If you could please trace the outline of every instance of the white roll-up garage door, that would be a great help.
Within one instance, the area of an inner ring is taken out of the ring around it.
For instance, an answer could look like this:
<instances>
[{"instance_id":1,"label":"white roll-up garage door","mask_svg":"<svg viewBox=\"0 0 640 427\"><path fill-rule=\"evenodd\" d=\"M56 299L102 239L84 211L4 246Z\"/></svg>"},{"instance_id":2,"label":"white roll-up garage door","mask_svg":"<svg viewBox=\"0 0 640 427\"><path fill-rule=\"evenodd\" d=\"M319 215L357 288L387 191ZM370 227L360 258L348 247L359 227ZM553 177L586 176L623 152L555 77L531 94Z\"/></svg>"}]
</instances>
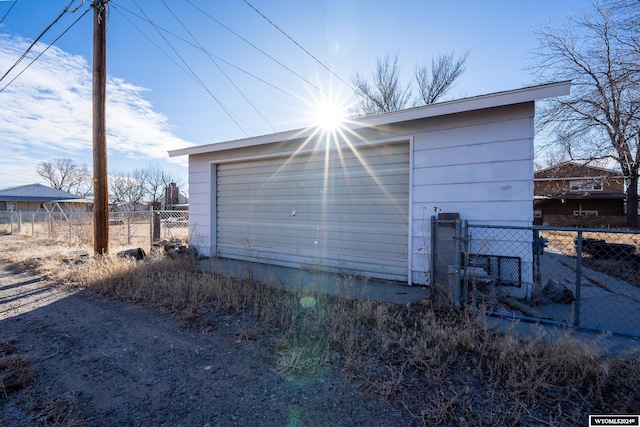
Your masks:
<instances>
[{"instance_id":1,"label":"white roll-up garage door","mask_svg":"<svg viewBox=\"0 0 640 427\"><path fill-rule=\"evenodd\" d=\"M408 270L409 147L407 142L354 149L347 147L308 154L300 154L285 158L272 158L218 164L216 175L216 247L218 256L292 267L335 271L372 277L406 281Z\"/></svg>"}]
</instances>

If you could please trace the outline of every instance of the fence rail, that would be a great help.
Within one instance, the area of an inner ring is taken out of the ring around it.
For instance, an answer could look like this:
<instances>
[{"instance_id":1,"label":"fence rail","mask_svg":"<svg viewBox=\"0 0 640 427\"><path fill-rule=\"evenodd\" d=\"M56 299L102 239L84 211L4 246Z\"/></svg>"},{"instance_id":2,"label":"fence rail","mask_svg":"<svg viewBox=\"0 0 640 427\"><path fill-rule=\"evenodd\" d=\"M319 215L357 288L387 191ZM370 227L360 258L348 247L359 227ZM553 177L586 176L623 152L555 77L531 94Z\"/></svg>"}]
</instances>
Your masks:
<instances>
[{"instance_id":1,"label":"fence rail","mask_svg":"<svg viewBox=\"0 0 640 427\"><path fill-rule=\"evenodd\" d=\"M127 247L141 247L149 252L155 240L168 239L180 239L186 241L188 237L188 211L183 211L150 210L138 212L109 212L109 238L110 250L117 250ZM89 212L35 211L23 211L0 213L0 225L6 233L23 235L54 240L61 240L76 244L93 245L94 226L93 213Z\"/></svg>"},{"instance_id":2,"label":"fence rail","mask_svg":"<svg viewBox=\"0 0 640 427\"><path fill-rule=\"evenodd\" d=\"M457 225L432 218L432 227L434 247L432 265L435 270L431 275L443 301L475 306L492 314L598 331L605 331L622 335L640 337L640 233L635 230L616 230L548 227L509 227L475 224L457 220Z\"/></svg>"}]
</instances>

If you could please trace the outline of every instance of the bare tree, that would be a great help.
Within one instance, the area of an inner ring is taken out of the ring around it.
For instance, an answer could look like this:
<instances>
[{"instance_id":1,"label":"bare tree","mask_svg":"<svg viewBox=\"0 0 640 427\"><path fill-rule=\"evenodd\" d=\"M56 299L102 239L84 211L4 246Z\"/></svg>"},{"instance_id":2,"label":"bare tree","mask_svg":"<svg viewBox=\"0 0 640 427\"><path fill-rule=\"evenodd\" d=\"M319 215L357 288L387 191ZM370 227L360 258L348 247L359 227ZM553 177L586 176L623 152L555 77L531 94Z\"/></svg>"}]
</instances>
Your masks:
<instances>
[{"instance_id":1,"label":"bare tree","mask_svg":"<svg viewBox=\"0 0 640 427\"><path fill-rule=\"evenodd\" d=\"M373 75L373 84L358 73L353 77L352 82L355 87L357 96L359 101L355 108L355 114L359 116L363 116L404 109L410 101L411 97L411 85L404 86L400 82L400 70L398 66L398 55L397 54L392 58L388 55L377 59L376 69Z\"/></svg>"},{"instance_id":2,"label":"bare tree","mask_svg":"<svg viewBox=\"0 0 640 427\"><path fill-rule=\"evenodd\" d=\"M627 223L629 227L638 227L638 180L640 163L639 139L640 135L640 73L638 69L639 49L639 25L637 20L630 19L630 13L636 13L637 1L621 0L608 3L593 3L593 10L570 18L566 29L558 30L548 27L539 31L540 45L537 64L533 69L541 81L572 79L572 92L570 96L551 100L540 109L539 123L553 134L555 142L563 147L571 159L587 164L596 161L609 161L617 163L625 178L627 193Z\"/></svg>"},{"instance_id":3,"label":"bare tree","mask_svg":"<svg viewBox=\"0 0 640 427\"><path fill-rule=\"evenodd\" d=\"M39 175L53 188L64 191L84 197L90 194L92 189L91 182L91 175L86 165L82 165L76 164L72 159L54 159L53 161L47 162L42 162L38 165L36 170Z\"/></svg>"},{"instance_id":4,"label":"bare tree","mask_svg":"<svg viewBox=\"0 0 640 427\"><path fill-rule=\"evenodd\" d=\"M400 69L398 65L398 53L391 57L387 55L381 58L377 58L376 68L372 76L372 83L357 72L352 81L357 99L357 103L352 109L352 113L358 117L400 110L412 106L431 104L441 99L455 84L466 68L467 52L461 57L455 58L453 53L447 53L432 59L431 70L425 66L417 67L414 75L419 91L419 97L412 100L412 84L403 85L400 80Z\"/></svg>"},{"instance_id":5,"label":"bare tree","mask_svg":"<svg viewBox=\"0 0 640 427\"><path fill-rule=\"evenodd\" d=\"M424 65L416 69L415 75L417 82L422 103L426 105L434 103L440 99L454 86L456 82L466 69L466 63L469 53L467 52L461 57L455 58L453 52L439 55L438 57L432 59L431 69L430 70Z\"/></svg>"},{"instance_id":6,"label":"bare tree","mask_svg":"<svg viewBox=\"0 0 640 427\"><path fill-rule=\"evenodd\" d=\"M177 183L176 179L168 172L163 169L157 164L150 163L145 167L141 169L136 169L131 172L121 172L111 176L109 180L110 194L109 192L110 203L118 206L126 212L130 212L138 210L149 203L154 209L158 209L167 189L171 183Z\"/></svg>"},{"instance_id":7,"label":"bare tree","mask_svg":"<svg viewBox=\"0 0 640 427\"><path fill-rule=\"evenodd\" d=\"M135 170L132 172L125 172L110 176L109 181L109 185L110 189L109 194L110 203L122 209L126 212L132 212L138 210L144 203L144 198L145 194L144 187L144 173L140 170Z\"/></svg>"},{"instance_id":8,"label":"bare tree","mask_svg":"<svg viewBox=\"0 0 640 427\"><path fill-rule=\"evenodd\" d=\"M159 209L167 188L172 182L176 183L176 179L168 172L163 169L157 164L149 164L142 172L144 189L148 202L152 205L154 209Z\"/></svg>"},{"instance_id":9,"label":"bare tree","mask_svg":"<svg viewBox=\"0 0 640 427\"><path fill-rule=\"evenodd\" d=\"M560 149L556 149L549 152L543 157L538 157L534 159L534 170L539 170L557 166L570 160L566 152L561 147Z\"/></svg>"}]
</instances>

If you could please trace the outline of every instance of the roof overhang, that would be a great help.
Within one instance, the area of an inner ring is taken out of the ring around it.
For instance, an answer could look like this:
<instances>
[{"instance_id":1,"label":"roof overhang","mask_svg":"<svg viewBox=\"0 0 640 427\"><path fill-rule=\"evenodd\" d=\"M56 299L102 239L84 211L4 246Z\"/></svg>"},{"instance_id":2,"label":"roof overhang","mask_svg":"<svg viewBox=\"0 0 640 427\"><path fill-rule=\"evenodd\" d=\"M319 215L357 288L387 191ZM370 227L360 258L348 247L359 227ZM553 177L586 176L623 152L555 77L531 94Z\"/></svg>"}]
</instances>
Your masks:
<instances>
[{"instance_id":1,"label":"roof overhang","mask_svg":"<svg viewBox=\"0 0 640 427\"><path fill-rule=\"evenodd\" d=\"M344 125L347 130L376 127L422 119L498 107L523 103L566 95L570 93L571 81L558 82L466 98L444 102L366 117L348 122ZM319 131L315 127L305 128L261 136L172 150L167 153L171 157L200 154L267 144L310 137Z\"/></svg>"},{"instance_id":2,"label":"roof overhang","mask_svg":"<svg viewBox=\"0 0 640 427\"><path fill-rule=\"evenodd\" d=\"M50 197L36 196L4 196L0 195L0 201L7 201L30 202L50 203L57 202L73 202L79 199L62 199Z\"/></svg>"}]
</instances>

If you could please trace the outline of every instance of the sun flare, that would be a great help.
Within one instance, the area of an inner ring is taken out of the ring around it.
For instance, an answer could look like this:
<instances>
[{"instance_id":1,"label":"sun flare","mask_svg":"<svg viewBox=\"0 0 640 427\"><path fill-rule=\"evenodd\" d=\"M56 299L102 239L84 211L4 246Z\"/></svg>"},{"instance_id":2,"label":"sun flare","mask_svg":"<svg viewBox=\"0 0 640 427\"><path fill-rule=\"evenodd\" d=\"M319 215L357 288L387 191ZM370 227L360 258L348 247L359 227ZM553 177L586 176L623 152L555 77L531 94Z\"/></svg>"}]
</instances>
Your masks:
<instances>
[{"instance_id":1,"label":"sun flare","mask_svg":"<svg viewBox=\"0 0 640 427\"><path fill-rule=\"evenodd\" d=\"M325 132L332 132L337 130L347 120L347 109L345 105L330 99L323 99L314 107L313 116L314 124Z\"/></svg>"}]
</instances>

